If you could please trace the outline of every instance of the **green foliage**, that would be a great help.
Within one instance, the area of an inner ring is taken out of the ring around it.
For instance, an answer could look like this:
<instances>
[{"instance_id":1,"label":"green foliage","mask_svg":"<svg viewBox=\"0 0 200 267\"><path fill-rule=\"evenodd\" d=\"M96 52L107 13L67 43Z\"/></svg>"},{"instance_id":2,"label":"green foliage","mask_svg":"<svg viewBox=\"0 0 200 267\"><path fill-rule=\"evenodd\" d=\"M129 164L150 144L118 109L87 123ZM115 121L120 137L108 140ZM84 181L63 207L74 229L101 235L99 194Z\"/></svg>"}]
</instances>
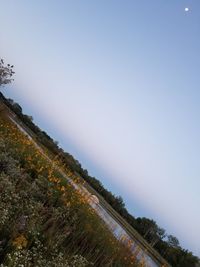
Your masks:
<instances>
[{"instance_id":1,"label":"green foliage","mask_svg":"<svg viewBox=\"0 0 200 267\"><path fill-rule=\"evenodd\" d=\"M48 235L43 237L49 245L55 242L53 234L56 229L54 226L65 218L69 225L63 225L65 232L69 234L64 241L62 237L63 232L56 232L59 238L59 245L69 243L71 244L67 251L72 254L76 252L76 248L80 246L84 246L86 250L90 248L89 244L92 244L94 248L90 251L89 256L91 259L100 257L102 261L101 255L103 254L106 260L112 253L116 253L107 243L104 243L109 235L107 231L105 236L96 235L97 231L101 233L105 232L98 223L99 218L90 217L89 221L96 227L88 229L87 220L85 216L86 212L85 207L82 207L83 214L78 208L74 206L74 210L68 209L62 210L62 206L59 198L61 194L55 190L50 190L49 185L44 176L39 175L36 169L28 165L26 158L22 155L13 151L12 155L19 160L18 164L22 167L26 169L26 174L29 178L24 178L24 187L28 181L31 182L22 195L24 194L23 198L16 194L13 185L8 178L12 174L8 172L12 170L11 166L17 164L6 154L1 154L0 169L4 174L1 178L2 180L2 188L7 187L2 197L5 196L5 200L0 204L1 219L0 224L2 226L8 224L12 218L18 219L14 216L13 205L17 208L16 202L20 200L22 204L20 209L26 210L27 214L29 209L33 215L20 215L32 218L29 225L31 235L33 239L37 232L36 229L40 232L44 230ZM37 141L50 151L53 156L57 156L62 163L74 173L80 175L86 181L134 228L174 267L195 266L199 259L191 253L181 248L177 239L169 234L167 242L165 239L166 235L165 230L159 227L156 222L147 218L136 218L129 213L126 208L123 199L119 196L114 195L103 186L101 182L94 177L89 176L87 170L83 169L80 163L73 156L68 153L63 151L51 137L34 124L32 117L23 114L20 106L11 99L7 100L0 92L0 99L15 112L20 120L35 134ZM48 211L44 217L34 217L34 213L39 215L44 205L40 203L45 203L45 208L49 204ZM26 196L33 196L34 203L30 203ZM51 193L51 198L47 198L46 190ZM3 143L0 151L7 151ZM16 196L9 203L9 196ZM15 177L21 176L18 170L18 176L15 169ZM96 244L97 240L101 244L100 249ZM58 220L52 224L55 216ZM118 267L122 263L118 260ZM5 202L8 206L2 206ZM26 204L23 204L24 198ZM50 212L52 216L48 217ZM8 231L6 229L4 236ZM5 156L7 159L2 160ZM5 177L5 169L7 173ZM81 223L77 218L81 219ZM95 226L99 225L99 229ZM32 188L30 193L29 188ZM35 198L38 200L35 203ZM44 223L45 219L48 222ZM82 232L86 233L83 236ZM39 220L43 218L42 222ZM83 253L84 249L80 251Z\"/></svg>"},{"instance_id":2,"label":"green foliage","mask_svg":"<svg viewBox=\"0 0 200 267\"><path fill-rule=\"evenodd\" d=\"M174 236L172 235L168 235L168 242L169 246L176 248L178 248L180 244L179 245L179 240Z\"/></svg>"},{"instance_id":3,"label":"green foliage","mask_svg":"<svg viewBox=\"0 0 200 267\"><path fill-rule=\"evenodd\" d=\"M54 166L47 161L30 140L13 125L0 120L0 163L0 263L2 267L13 266L71 266L77 267L92 266L110 266L111 262L114 266L129 266L131 253L129 249L117 240L96 213L72 187ZM31 174L34 170L34 176Z\"/></svg>"}]
</instances>

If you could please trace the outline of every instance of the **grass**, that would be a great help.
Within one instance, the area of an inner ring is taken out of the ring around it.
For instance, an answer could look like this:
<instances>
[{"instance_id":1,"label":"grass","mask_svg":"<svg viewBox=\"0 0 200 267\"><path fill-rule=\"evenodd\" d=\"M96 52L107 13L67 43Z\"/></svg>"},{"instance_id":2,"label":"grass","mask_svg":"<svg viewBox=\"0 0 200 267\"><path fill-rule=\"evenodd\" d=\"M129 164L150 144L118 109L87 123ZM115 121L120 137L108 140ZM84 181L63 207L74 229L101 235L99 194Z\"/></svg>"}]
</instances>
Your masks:
<instances>
[{"instance_id":1,"label":"grass","mask_svg":"<svg viewBox=\"0 0 200 267\"><path fill-rule=\"evenodd\" d=\"M107 203L101 195L87 183L85 183L85 187L93 194L94 194L98 197L102 207L107 211L118 224L122 226L123 230L124 228L128 234L133 240L137 242L142 249L160 265L165 266L169 266L165 259L163 259L157 251L153 249L143 237L129 224L126 221L122 216L113 209L109 203Z\"/></svg>"},{"instance_id":2,"label":"grass","mask_svg":"<svg viewBox=\"0 0 200 267\"><path fill-rule=\"evenodd\" d=\"M66 175L76 183L81 183L80 179L58 161L56 157L49 159L48 151L44 152L31 140L23 133L18 129L16 125L7 118L2 116L0 120L0 211L1 215L0 228L0 259L1 267L14 266L53 266L59 267L64 266L75 266L79 267L88 266L138 266L136 255L132 254L128 247L116 239L105 224L91 207L88 203L87 197L75 190L71 184L66 179Z\"/></svg>"}]
</instances>

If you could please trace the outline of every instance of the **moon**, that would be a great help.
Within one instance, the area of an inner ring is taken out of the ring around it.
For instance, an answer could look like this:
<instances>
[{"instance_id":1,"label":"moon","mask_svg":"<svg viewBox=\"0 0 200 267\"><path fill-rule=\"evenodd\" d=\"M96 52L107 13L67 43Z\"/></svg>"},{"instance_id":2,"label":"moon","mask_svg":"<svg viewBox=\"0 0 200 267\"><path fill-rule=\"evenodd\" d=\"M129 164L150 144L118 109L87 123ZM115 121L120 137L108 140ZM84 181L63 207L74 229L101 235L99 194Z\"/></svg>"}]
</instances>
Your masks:
<instances>
[{"instance_id":1,"label":"moon","mask_svg":"<svg viewBox=\"0 0 200 267\"><path fill-rule=\"evenodd\" d=\"M187 8L186 6L184 10L186 11L184 12L186 12L190 11L189 10L188 6Z\"/></svg>"}]
</instances>

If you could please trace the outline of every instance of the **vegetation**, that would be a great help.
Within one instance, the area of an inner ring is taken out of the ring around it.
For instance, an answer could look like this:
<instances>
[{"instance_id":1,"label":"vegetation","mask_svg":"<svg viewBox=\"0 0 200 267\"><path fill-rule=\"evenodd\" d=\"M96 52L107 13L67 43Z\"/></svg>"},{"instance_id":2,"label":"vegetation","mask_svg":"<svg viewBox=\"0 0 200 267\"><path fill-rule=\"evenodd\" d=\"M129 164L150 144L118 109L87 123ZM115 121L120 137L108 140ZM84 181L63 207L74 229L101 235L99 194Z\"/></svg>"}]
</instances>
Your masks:
<instances>
[{"instance_id":1,"label":"vegetation","mask_svg":"<svg viewBox=\"0 0 200 267\"><path fill-rule=\"evenodd\" d=\"M13 68L15 66L8 64L6 66L3 59L0 59L0 86L10 83L13 80L12 77L14 73Z\"/></svg>"},{"instance_id":2,"label":"vegetation","mask_svg":"<svg viewBox=\"0 0 200 267\"><path fill-rule=\"evenodd\" d=\"M19 129L13 123L1 118L0 121L0 211L1 215L0 222L0 262L2 267L13 266L88 266L136 266L137 262L136 258L127 247L116 239L107 227L91 207L89 206L88 201L80 192L75 191L71 183L66 180L59 170L61 167L74 182L79 183L78 178L55 158L52 164L27 136L19 131Z\"/></svg>"},{"instance_id":3,"label":"vegetation","mask_svg":"<svg viewBox=\"0 0 200 267\"><path fill-rule=\"evenodd\" d=\"M74 159L72 155L68 153L63 151L63 149L58 146L58 143L53 140L46 132L42 131L39 127L34 124L32 117L23 114L21 106L10 99L5 98L1 92L0 94L0 99L10 107L24 124L34 133L38 142L44 145L53 155L57 155L60 162L68 168L72 173L76 173L82 177L86 181L114 208L124 219L146 239L172 266L177 267L181 266L182 267L192 267L198 262L198 258L196 257L190 252L181 248L178 241L175 237L166 234L164 229L160 228L156 223L156 222L147 218L136 218L128 212L126 208L123 200L120 196L116 196L106 189L104 187L101 182L94 177L92 177L88 174L87 170L83 169L81 165L78 160ZM176 245L171 240L177 240Z\"/></svg>"},{"instance_id":4,"label":"vegetation","mask_svg":"<svg viewBox=\"0 0 200 267\"><path fill-rule=\"evenodd\" d=\"M25 184L29 183L26 188L19 189L24 192L37 184L37 189L33 195L33 202L40 206L41 210L37 211L40 217L32 219L36 222L36 228L40 229L39 234L40 237L38 242L46 246L51 243L56 244L55 235L59 237L59 251L71 256L64 259L65 262L70 261L77 256L76 251L78 251L87 261L95 263L95 266L102 266L102 262L107 264L115 262L119 266L126 266L131 263L124 262L124 258L129 259L131 258L123 255L129 252L116 241L105 226L103 231L99 229L99 233L105 232L102 239L97 235L96 226L103 227L99 222L99 218L89 208L85 200L81 201L79 197L75 194L70 186L60 175L43 157L33 146L24 136L16 139L16 144L11 144L6 135L3 135L4 143L1 143L6 147L7 155L11 161L14 160L16 171L20 169L22 174L15 176L25 181L24 174L27 178ZM188 251L181 248L176 237L166 234L165 230L159 227L156 222L147 218L136 218L127 211L123 199L119 196L114 195L104 187L100 181L90 175L72 155L60 148L57 142L52 139L49 135L34 124L32 117L24 114L20 105L16 103L11 99L6 99L0 92L0 100L4 102L33 133L38 143L42 144L48 151L50 157L56 157L58 165L65 166L65 171L73 177L81 176L93 188L135 229L174 267L193 267L198 262L198 258ZM15 253L12 249L14 244L20 242L22 249L26 249L20 257L33 257L25 253L30 253L37 243L37 239L27 234L27 230L25 235L15 234L16 238L15 240L8 228L4 233L8 233L7 240L0 236L0 251L2 260L7 262L9 257L10 250ZM0 85L9 83L14 73L10 65L5 66L3 61L1 61L0 68ZM0 175L3 171L4 183L7 179L10 185L12 179L7 172L3 170L4 163L0 163ZM26 216L30 216L23 211L21 215L17 209L17 215L9 217L20 220ZM59 221L63 217L65 213L68 219L63 227L59 228ZM2 121L2 125L1 134L5 133L11 126ZM46 232L45 224L45 220L52 222ZM49 170L56 178L56 182L49 177ZM14 187L22 183L20 179L11 186ZM115 258L113 254L120 249L119 257ZM63 201L63 194L67 192L67 200ZM33 152L25 150L31 147L35 151ZM21 142L16 149L17 139ZM65 235L64 241L62 233L67 233L68 237ZM108 253L103 258L105 248ZM49 258L47 257L46 261L53 257L53 253ZM89 225L86 224L87 218L89 218ZM61 190L60 184L66 189ZM94 221L95 229L91 226ZM76 201L71 203L72 199L76 199ZM92 249L89 244L94 244ZM52 250L48 247L49 254ZM54 212L54 210L57 217L54 218ZM98 244L93 240L99 240ZM83 243L87 248L83 249ZM28 194L32 197L31 193L27 191ZM79 229L80 224L84 227ZM68 266L66 265L55 265L58 266ZM43 217L43 221L38 220ZM75 218L79 218L75 223ZM16 225L12 225L14 230ZM72 203L76 203L74 207Z\"/></svg>"}]
</instances>

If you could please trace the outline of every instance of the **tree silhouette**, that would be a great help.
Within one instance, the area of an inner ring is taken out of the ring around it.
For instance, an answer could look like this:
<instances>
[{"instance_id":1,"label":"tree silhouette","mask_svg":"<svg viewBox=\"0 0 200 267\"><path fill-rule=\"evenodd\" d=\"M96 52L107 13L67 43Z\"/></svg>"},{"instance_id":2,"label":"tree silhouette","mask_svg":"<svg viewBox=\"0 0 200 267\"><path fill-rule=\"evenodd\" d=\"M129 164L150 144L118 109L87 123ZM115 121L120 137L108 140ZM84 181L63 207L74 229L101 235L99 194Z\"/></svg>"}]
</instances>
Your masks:
<instances>
[{"instance_id":1,"label":"tree silhouette","mask_svg":"<svg viewBox=\"0 0 200 267\"><path fill-rule=\"evenodd\" d=\"M179 241L175 236L171 235L168 235L168 243L171 247L178 248L180 244L179 245Z\"/></svg>"},{"instance_id":2,"label":"tree silhouette","mask_svg":"<svg viewBox=\"0 0 200 267\"><path fill-rule=\"evenodd\" d=\"M13 71L13 67L15 66L8 64L7 65L5 64L3 59L0 59L0 86L10 83L12 81L13 81L12 75L13 76L15 72Z\"/></svg>"}]
</instances>

